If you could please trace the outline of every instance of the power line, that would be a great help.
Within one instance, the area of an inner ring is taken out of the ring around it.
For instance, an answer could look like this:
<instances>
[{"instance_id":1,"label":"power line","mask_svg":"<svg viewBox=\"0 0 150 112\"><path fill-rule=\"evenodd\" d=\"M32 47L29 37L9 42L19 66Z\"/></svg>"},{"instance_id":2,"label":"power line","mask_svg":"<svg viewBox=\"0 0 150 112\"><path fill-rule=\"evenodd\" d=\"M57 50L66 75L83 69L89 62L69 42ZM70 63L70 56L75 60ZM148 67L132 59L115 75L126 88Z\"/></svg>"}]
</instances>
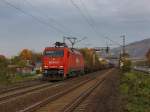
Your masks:
<instances>
[{"instance_id":1,"label":"power line","mask_svg":"<svg viewBox=\"0 0 150 112\"><path fill-rule=\"evenodd\" d=\"M72 0L70 0L73 6L79 11L81 15L85 20L93 31L97 34L98 37L99 35L97 31L96 31L93 24L89 21L88 17L86 17L86 16L79 6ZM84 6L84 8L85 8L85 7Z\"/></svg>"},{"instance_id":2,"label":"power line","mask_svg":"<svg viewBox=\"0 0 150 112\"><path fill-rule=\"evenodd\" d=\"M84 0L80 0L81 4L86 12L88 14L86 15L90 17L89 18L93 24L95 24L95 22L92 16L88 10L86 6L83 1ZM121 44L113 40L108 37L104 37L116 44L120 46ZM94 27L96 31L97 32L96 28ZM96 25L92 25L94 26ZM98 34L99 34L99 33L98 32Z\"/></svg>"},{"instance_id":3,"label":"power line","mask_svg":"<svg viewBox=\"0 0 150 112\"><path fill-rule=\"evenodd\" d=\"M70 0L74 7L79 10L79 11L81 15L86 21L91 27L92 25L89 21L85 14L84 13L76 3L72 0Z\"/></svg>"},{"instance_id":4,"label":"power line","mask_svg":"<svg viewBox=\"0 0 150 112\"><path fill-rule=\"evenodd\" d=\"M89 20L94 23L95 23L94 19L93 18L86 7L86 6L82 0L80 0L80 2L85 11L87 15L88 17L89 15Z\"/></svg>"},{"instance_id":5,"label":"power line","mask_svg":"<svg viewBox=\"0 0 150 112\"><path fill-rule=\"evenodd\" d=\"M73 0L70 0L72 4L76 7L76 9L78 9L80 13L86 21L88 24L97 35L97 36L100 36L99 32L96 30L96 28L95 28L95 22L93 18L87 9L85 5L82 0L80 0L81 4L83 7L85 11L87 13L87 16L84 13L81 9ZM121 44L118 43L119 43L111 39L109 37L102 37L105 38L116 44L120 46ZM87 16L89 16L87 17ZM88 17L89 17L89 18Z\"/></svg>"},{"instance_id":6,"label":"power line","mask_svg":"<svg viewBox=\"0 0 150 112\"><path fill-rule=\"evenodd\" d=\"M42 15L46 18L48 19L46 20L49 20L53 22L59 26L60 27L68 31L69 32L72 32L70 30L65 27L65 26L57 21L51 17L50 17L46 14L47 13L39 12L40 10L37 11L40 15ZM30 7L36 11L36 8L37 9L39 8L34 5L28 0L22 0L25 1L28 5L29 3ZM68 33L68 34L69 34L70 33Z\"/></svg>"},{"instance_id":7,"label":"power line","mask_svg":"<svg viewBox=\"0 0 150 112\"><path fill-rule=\"evenodd\" d=\"M29 13L18 7L11 3L6 0L3 0L2 2L11 7L26 15L31 17L38 22L48 27L49 28L53 29L61 34L65 35L63 34L65 33L61 30L57 28L52 25L48 25L46 22L35 16L30 13Z\"/></svg>"},{"instance_id":8,"label":"power line","mask_svg":"<svg viewBox=\"0 0 150 112\"><path fill-rule=\"evenodd\" d=\"M91 22L90 21L88 18L77 4L72 0L70 0L73 6L78 10L79 10L79 11L81 15L85 20L93 31L95 32L97 36L99 36L99 32L98 34L97 30L95 30L94 24Z\"/></svg>"}]
</instances>

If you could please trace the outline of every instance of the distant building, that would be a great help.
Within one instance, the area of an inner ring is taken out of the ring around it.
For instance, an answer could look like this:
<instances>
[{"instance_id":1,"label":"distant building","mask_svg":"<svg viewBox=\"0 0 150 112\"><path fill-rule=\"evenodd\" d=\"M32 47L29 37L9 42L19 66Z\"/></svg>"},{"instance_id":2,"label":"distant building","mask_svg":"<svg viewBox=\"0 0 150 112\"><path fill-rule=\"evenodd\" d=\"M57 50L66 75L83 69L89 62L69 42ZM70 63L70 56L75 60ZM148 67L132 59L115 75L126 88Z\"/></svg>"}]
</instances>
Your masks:
<instances>
[{"instance_id":1,"label":"distant building","mask_svg":"<svg viewBox=\"0 0 150 112\"><path fill-rule=\"evenodd\" d=\"M13 69L14 69L16 73L24 73L22 74L32 73L34 69L34 66L30 65L23 67L22 67L15 65L8 65L8 68Z\"/></svg>"},{"instance_id":2,"label":"distant building","mask_svg":"<svg viewBox=\"0 0 150 112\"><path fill-rule=\"evenodd\" d=\"M40 62L39 62L35 63L34 71L35 70L36 71L40 71L41 73L42 69L42 63Z\"/></svg>"}]
</instances>

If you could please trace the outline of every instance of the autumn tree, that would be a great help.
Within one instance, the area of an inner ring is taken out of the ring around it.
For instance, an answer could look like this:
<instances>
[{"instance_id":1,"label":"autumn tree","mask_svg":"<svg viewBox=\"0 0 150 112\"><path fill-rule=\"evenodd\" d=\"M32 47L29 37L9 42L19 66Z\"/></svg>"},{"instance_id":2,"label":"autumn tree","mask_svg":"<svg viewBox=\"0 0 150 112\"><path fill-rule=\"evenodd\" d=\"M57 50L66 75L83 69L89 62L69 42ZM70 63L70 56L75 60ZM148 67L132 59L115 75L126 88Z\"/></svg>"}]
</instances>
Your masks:
<instances>
[{"instance_id":1,"label":"autumn tree","mask_svg":"<svg viewBox=\"0 0 150 112\"><path fill-rule=\"evenodd\" d=\"M7 58L3 55L0 55L0 59L3 60L1 59L5 59Z\"/></svg>"},{"instance_id":2,"label":"autumn tree","mask_svg":"<svg viewBox=\"0 0 150 112\"><path fill-rule=\"evenodd\" d=\"M8 62L6 58L4 57L6 56L0 55L0 68L3 69L1 68L6 68Z\"/></svg>"},{"instance_id":3,"label":"autumn tree","mask_svg":"<svg viewBox=\"0 0 150 112\"><path fill-rule=\"evenodd\" d=\"M128 58L131 56L127 53L125 53L121 55L121 57Z\"/></svg>"},{"instance_id":4,"label":"autumn tree","mask_svg":"<svg viewBox=\"0 0 150 112\"><path fill-rule=\"evenodd\" d=\"M19 56L15 56L11 58L11 64L15 64L14 65L16 64L21 60Z\"/></svg>"},{"instance_id":5,"label":"autumn tree","mask_svg":"<svg viewBox=\"0 0 150 112\"><path fill-rule=\"evenodd\" d=\"M150 48L146 54L146 57L149 64L150 66Z\"/></svg>"},{"instance_id":6,"label":"autumn tree","mask_svg":"<svg viewBox=\"0 0 150 112\"><path fill-rule=\"evenodd\" d=\"M126 58L123 60L123 65L121 69L122 69L123 72L127 72L131 70L132 63L131 60L130 60Z\"/></svg>"},{"instance_id":7,"label":"autumn tree","mask_svg":"<svg viewBox=\"0 0 150 112\"><path fill-rule=\"evenodd\" d=\"M32 51L28 49L24 49L20 52L19 57L23 60L31 60L32 58Z\"/></svg>"},{"instance_id":8,"label":"autumn tree","mask_svg":"<svg viewBox=\"0 0 150 112\"><path fill-rule=\"evenodd\" d=\"M80 49L80 51L82 54L84 58L85 68L86 72L91 72L92 71L100 68L100 63L99 58L97 54L93 49L83 48L84 49Z\"/></svg>"},{"instance_id":9,"label":"autumn tree","mask_svg":"<svg viewBox=\"0 0 150 112\"><path fill-rule=\"evenodd\" d=\"M131 70L132 62L129 58L131 56L127 53L125 53L121 55L120 62L120 67L123 72L127 72Z\"/></svg>"},{"instance_id":10,"label":"autumn tree","mask_svg":"<svg viewBox=\"0 0 150 112\"><path fill-rule=\"evenodd\" d=\"M6 83L4 82L10 82L10 75L8 73L9 71L8 67L9 61L5 56L1 55L0 56L0 82L4 83L2 82Z\"/></svg>"}]
</instances>

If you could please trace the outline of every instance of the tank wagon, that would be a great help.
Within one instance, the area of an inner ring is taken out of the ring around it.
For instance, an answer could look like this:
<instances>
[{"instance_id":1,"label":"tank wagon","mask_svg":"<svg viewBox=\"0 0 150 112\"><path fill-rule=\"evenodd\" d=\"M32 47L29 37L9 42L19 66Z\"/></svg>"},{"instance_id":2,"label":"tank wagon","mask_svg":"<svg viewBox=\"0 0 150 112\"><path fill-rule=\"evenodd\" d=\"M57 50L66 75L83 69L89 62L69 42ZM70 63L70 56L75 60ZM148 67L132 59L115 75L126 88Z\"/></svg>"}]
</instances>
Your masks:
<instances>
[{"instance_id":1,"label":"tank wagon","mask_svg":"<svg viewBox=\"0 0 150 112\"><path fill-rule=\"evenodd\" d=\"M43 53L42 62L43 79L46 80L62 80L68 77L69 77L82 74L84 73L84 60L82 54L77 50L72 48L68 48L65 43L56 42L54 47L46 47Z\"/></svg>"}]
</instances>

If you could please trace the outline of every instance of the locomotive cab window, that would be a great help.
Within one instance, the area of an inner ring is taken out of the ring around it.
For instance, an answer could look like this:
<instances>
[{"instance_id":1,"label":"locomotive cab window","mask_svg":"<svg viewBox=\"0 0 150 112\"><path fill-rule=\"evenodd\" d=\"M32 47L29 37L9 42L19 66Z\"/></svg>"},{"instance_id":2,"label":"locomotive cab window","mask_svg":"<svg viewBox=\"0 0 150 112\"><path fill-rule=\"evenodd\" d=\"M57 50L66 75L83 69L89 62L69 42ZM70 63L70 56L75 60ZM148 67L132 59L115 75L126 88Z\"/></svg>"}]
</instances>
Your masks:
<instances>
[{"instance_id":1,"label":"locomotive cab window","mask_svg":"<svg viewBox=\"0 0 150 112\"><path fill-rule=\"evenodd\" d=\"M53 51L45 51L44 54L45 56L54 57L63 57L64 55L64 51L62 50L55 50Z\"/></svg>"}]
</instances>

